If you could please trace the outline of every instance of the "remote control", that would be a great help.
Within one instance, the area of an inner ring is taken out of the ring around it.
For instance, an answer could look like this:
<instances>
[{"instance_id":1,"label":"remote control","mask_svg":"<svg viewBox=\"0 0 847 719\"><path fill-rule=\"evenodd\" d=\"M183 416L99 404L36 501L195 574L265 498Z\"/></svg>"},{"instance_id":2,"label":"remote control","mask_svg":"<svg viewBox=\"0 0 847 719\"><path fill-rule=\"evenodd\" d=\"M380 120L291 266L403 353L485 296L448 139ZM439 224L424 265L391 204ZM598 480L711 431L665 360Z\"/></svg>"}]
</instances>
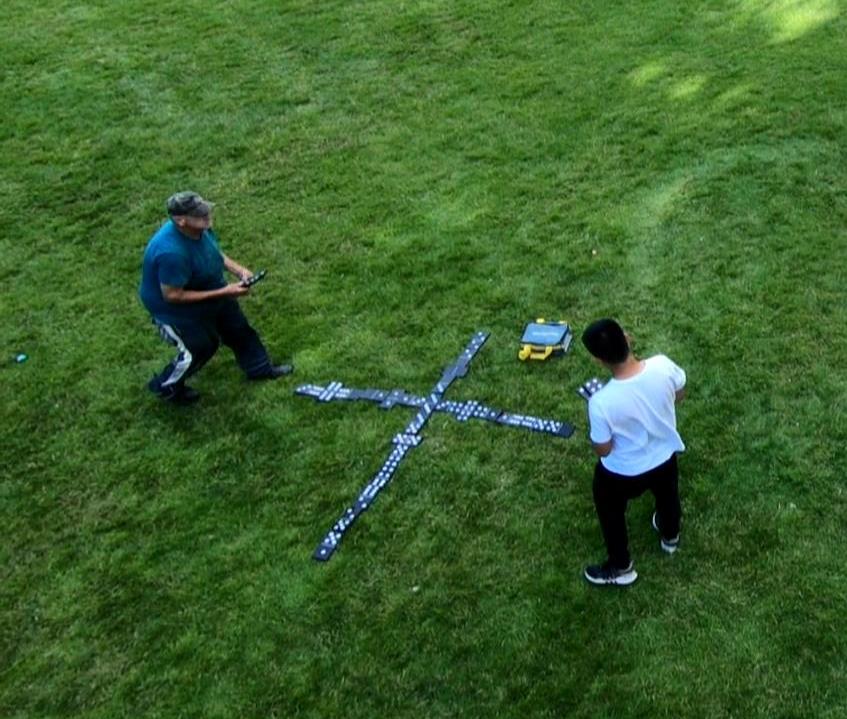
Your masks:
<instances>
[{"instance_id":1,"label":"remote control","mask_svg":"<svg viewBox=\"0 0 847 719\"><path fill-rule=\"evenodd\" d=\"M266 274L266 270L260 270L254 274L249 278L245 279L241 281L241 285L245 287L251 287L258 282L264 278Z\"/></svg>"}]
</instances>

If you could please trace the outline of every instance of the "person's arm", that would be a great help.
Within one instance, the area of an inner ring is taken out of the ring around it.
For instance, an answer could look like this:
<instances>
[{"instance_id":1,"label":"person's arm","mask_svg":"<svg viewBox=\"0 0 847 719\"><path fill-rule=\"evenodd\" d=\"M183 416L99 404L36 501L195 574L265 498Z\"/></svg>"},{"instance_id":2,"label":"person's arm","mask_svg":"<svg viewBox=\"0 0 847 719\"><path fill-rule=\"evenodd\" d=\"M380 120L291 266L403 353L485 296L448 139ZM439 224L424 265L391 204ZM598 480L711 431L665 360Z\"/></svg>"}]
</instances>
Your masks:
<instances>
[{"instance_id":1,"label":"person's arm","mask_svg":"<svg viewBox=\"0 0 847 719\"><path fill-rule=\"evenodd\" d=\"M607 456L611 453L613 445L613 440L606 441L608 442L598 443L592 442L592 448L598 457L603 457Z\"/></svg>"},{"instance_id":2,"label":"person's arm","mask_svg":"<svg viewBox=\"0 0 847 719\"><path fill-rule=\"evenodd\" d=\"M208 290L189 290L184 287L191 282L191 267L185 256L177 253L164 253L158 257L158 276L161 293L164 300L169 303L179 304L200 302L228 297L237 297L247 294L249 288L244 287L239 283L231 283L222 287Z\"/></svg>"},{"instance_id":3,"label":"person's arm","mask_svg":"<svg viewBox=\"0 0 847 719\"><path fill-rule=\"evenodd\" d=\"M221 253L224 263L224 265L227 271L236 276L241 280L249 279L253 275L252 271L230 258L226 254Z\"/></svg>"},{"instance_id":4,"label":"person's arm","mask_svg":"<svg viewBox=\"0 0 847 719\"><path fill-rule=\"evenodd\" d=\"M239 282L229 284L223 287L212 290L187 290L183 288L166 285L160 285L163 297L167 302L177 304L200 302L213 299L217 299L227 297L236 297L245 295L249 292L249 288L244 286Z\"/></svg>"},{"instance_id":5,"label":"person's arm","mask_svg":"<svg viewBox=\"0 0 847 719\"><path fill-rule=\"evenodd\" d=\"M612 452L613 446L613 438L611 429L602 412L597 405L597 398L596 395L589 399L588 407L589 429L589 437L593 451L599 457L606 457Z\"/></svg>"},{"instance_id":6,"label":"person's arm","mask_svg":"<svg viewBox=\"0 0 847 719\"><path fill-rule=\"evenodd\" d=\"M685 371L668 358L664 356L664 360L667 362L670 378L674 391L674 400L675 404L682 402L685 397L685 390L687 381L687 377Z\"/></svg>"}]
</instances>

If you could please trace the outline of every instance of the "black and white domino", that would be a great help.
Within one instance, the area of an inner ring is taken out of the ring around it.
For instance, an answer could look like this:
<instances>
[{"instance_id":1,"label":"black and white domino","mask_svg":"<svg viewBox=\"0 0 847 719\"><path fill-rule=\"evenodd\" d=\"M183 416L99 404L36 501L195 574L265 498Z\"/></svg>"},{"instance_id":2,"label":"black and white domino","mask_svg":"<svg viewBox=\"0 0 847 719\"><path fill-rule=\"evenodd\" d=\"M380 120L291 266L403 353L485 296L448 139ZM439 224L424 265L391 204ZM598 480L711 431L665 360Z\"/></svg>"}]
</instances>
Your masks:
<instances>
[{"instance_id":1,"label":"black and white domino","mask_svg":"<svg viewBox=\"0 0 847 719\"><path fill-rule=\"evenodd\" d=\"M577 389L577 393L584 399L587 401L598 391L604 386L603 382L597 378L592 378L584 383Z\"/></svg>"}]
</instances>

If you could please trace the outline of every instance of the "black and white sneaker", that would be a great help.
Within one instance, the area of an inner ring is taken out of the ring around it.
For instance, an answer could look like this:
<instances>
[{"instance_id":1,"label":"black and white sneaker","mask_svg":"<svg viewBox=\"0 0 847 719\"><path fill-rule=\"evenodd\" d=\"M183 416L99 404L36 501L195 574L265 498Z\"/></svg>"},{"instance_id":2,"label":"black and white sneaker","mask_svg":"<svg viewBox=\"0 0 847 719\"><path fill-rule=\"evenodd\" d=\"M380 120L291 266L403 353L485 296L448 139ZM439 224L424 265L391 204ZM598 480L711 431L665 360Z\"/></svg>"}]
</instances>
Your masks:
<instances>
[{"instance_id":1,"label":"black and white sneaker","mask_svg":"<svg viewBox=\"0 0 847 719\"><path fill-rule=\"evenodd\" d=\"M651 521L652 527L660 536L660 545L662 550L668 554L672 554L677 551L680 539L679 535L672 539L666 539L661 536L661 532L658 525L657 516L657 512L654 512Z\"/></svg>"},{"instance_id":2,"label":"black and white sneaker","mask_svg":"<svg viewBox=\"0 0 847 719\"><path fill-rule=\"evenodd\" d=\"M610 562L607 561L601 565L590 565L584 568L584 577L591 583L595 585L609 585L626 586L635 582L638 576L631 560L627 567L622 569L611 566Z\"/></svg>"}]
</instances>

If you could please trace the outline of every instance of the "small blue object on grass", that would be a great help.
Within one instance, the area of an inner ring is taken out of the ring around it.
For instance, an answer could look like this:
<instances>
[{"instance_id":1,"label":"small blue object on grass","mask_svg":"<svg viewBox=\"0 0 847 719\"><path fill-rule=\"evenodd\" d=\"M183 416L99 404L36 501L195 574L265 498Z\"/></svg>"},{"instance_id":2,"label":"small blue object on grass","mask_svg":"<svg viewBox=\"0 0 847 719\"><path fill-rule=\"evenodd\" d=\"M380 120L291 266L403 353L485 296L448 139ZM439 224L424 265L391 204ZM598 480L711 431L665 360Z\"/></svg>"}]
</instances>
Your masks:
<instances>
[{"instance_id":1,"label":"small blue object on grass","mask_svg":"<svg viewBox=\"0 0 847 719\"><path fill-rule=\"evenodd\" d=\"M13 361L17 364L22 364L28 360L28 355L24 353L18 353L14 356Z\"/></svg>"}]
</instances>

